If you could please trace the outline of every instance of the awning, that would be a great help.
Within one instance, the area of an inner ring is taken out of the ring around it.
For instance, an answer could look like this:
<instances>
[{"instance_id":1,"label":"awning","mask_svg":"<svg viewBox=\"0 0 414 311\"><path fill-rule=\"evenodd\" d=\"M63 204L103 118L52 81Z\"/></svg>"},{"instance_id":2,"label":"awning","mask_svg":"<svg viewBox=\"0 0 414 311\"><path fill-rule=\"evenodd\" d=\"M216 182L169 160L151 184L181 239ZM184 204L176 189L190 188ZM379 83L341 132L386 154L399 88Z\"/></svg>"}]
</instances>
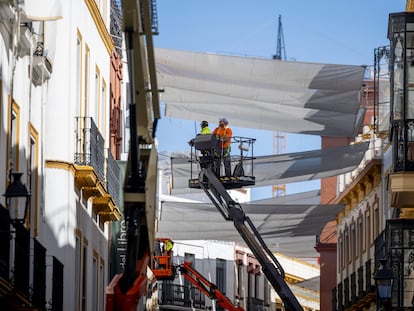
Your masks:
<instances>
[{"instance_id":1,"label":"awning","mask_svg":"<svg viewBox=\"0 0 414 311\"><path fill-rule=\"evenodd\" d=\"M364 114L360 107L360 92L366 67L360 66L322 64L240 57L156 48L155 50L159 88L164 90L162 99L166 104L166 116L175 118L193 120L216 120L224 115L231 120L231 126L327 136L340 136L353 137L357 135L359 126Z\"/></svg>"},{"instance_id":2,"label":"awning","mask_svg":"<svg viewBox=\"0 0 414 311\"><path fill-rule=\"evenodd\" d=\"M319 256L315 249L315 237L320 233L327 222L334 219L339 211L343 210L343 205L321 205L313 203L315 196L313 191L309 196L303 195L286 196L282 199L286 202L296 202L295 204L277 204L277 200L272 203L266 203L254 202L241 205L246 214L253 222L268 247L273 251L282 253L288 256L300 258L310 258ZM220 240L244 243L231 221L225 221L212 203L201 203L173 202L163 201L161 207L160 220L157 235L170 237L179 240ZM298 202L309 199L309 204L300 204Z\"/></svg>"},{"instance_id":3,"label":"awning","mask_svg":"<svg viewBox=\"0 0 414 311\"><path fill-rule=\"evenodd\" d=\"M360 164L369 146L368 142L326 149L278 155L259 156L255 159L252 166L248 161L244 163L245 172L252 172L256 179L256 186L267 186L320 179L339 175L353 170ZM191 163L190 157L171 157L172 193L179 193L188 188L188 180L191 178L197 178L198 172L198 168L197 163Z\"/></svg>"}]
</instances>

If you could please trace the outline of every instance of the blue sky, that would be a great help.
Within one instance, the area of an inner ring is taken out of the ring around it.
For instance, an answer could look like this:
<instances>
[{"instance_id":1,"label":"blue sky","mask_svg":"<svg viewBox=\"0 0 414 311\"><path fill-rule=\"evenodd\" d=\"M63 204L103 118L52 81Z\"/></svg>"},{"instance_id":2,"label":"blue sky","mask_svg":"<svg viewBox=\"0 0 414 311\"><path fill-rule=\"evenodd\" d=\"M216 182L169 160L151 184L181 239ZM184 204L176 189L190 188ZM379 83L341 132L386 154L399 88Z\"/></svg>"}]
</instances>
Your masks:
<instances>
[{"instance_id":1,"label":"blue sky","mask_svg":"<svg viewBox=\"0 0 414 311\"><path fill-rule=\"evenodd\" d=\"M274 0L247 1L243 0L176 0L157 0L159 35L154 38L156 47L253 57L270 58L276 53L278 22L278 15L282 16L285 49L288 61L359 65L373 66L375 48L390 44L387 38L388 18L389 14L404 11L406 0L348 0L344 1L326 0L311 1L307 0L286 1ZM187 142L198 129L199 120L194 121L175 120L164 117L159 122L157 133L159 144L159 151L179 151L188 150ZM235 136L256 137L255 155L273 154L273 132L259 130L232 128ZM320 148L320 137L286 134L286 153ZM287 184L287 193L319 188L319 181L302 184ZM269 188L254 195L253 199L272 196ZM212 130L215 126L218 120L209 120Z\"/></svg>"}]
</instances>

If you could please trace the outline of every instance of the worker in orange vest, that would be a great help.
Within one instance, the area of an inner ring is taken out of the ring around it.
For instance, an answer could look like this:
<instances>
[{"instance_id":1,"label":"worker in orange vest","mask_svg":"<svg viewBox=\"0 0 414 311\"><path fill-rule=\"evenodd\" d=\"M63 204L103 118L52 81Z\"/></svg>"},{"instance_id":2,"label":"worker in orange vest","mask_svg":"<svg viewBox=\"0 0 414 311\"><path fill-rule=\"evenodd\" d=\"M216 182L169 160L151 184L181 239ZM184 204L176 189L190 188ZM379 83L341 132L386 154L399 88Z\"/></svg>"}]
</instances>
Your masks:
<instances>
[{"instance_id":1,"label":"worker in orange vest","mask_svg":"<svg viewBox=\"0 0 414 311\"><path fill-rule=\"evenodd\" d=\"M231 160L230 156L231 146L232 131L230 127L228 127L228 123L229 123L227 119L223 117L219 119L218 127L215 128L212 134L216 136L219 141L219 156L218 160L216 164L216 176L220 176L220 170L221 162L223 162L225 170L225 176L231 176Z\"/></svg>"}]
</instances>

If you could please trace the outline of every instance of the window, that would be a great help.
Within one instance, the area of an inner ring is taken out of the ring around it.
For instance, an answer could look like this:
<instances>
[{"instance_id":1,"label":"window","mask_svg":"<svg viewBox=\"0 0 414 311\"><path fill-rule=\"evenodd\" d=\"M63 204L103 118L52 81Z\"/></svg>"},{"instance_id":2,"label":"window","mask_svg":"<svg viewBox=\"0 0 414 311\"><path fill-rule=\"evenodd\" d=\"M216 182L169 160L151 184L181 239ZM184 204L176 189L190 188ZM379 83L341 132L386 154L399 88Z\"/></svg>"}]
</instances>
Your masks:
<instances>
[{"instance_id":1,"label":"window","mask_svg":"<svg viewBox=\"0 0 414 311\"><path fill-rule=\"evenodd\" d=\"M237 295L240 297L244 296L243 295L243 264L242 260L238 260L237 263Z\"/></svg>"},{"instance_id":2,"label":"window","mask_svg":"<svg viewBox=\"0 0 414 311\"><path fill-rule=\"evenodd\" d=\"M82 296L82 311L87 311L87 273L88 275L87 266L87 241L85 238L84 241L82 251L82 282L81 286Z\"/></svg>"},{"instance_id":3,"label":"window","mask_svg":"<svg viewBox=\"0 0 414 311\"><path fill-rule=\"evenodd\" d=\"M260 286L260 266L258 265L256 265L254 277L255 279L255 285L254 283L255 291L255 298L260 298L260 291L261 293Z\"/></svg>"},{"instance_id":4,"label":"window","mask_svg":"<svg viewBox=\"0 0 414 311\"><path fill-rule=\"evenodd\" d=\"M369 247L371 244L372 239L371 238L371 231L372 229L370 211L370 205L367 206L366 217L366 232L367 246Z\"/></svg>"},{"instance_id":5,"label":"window","mask_svg":"<svg viewBox=\"0 0 414 311\"><path fill-rule=\"evenodd\" d=\"M343 256L344 252L343 233L341 232L338 237L338 253L339 267L338 271L343 270L344 268L344 258Z\"/></svg>"},{"instance_id":6,"label":"window","mask_svg":"<svg viewBox=\"0 0 414 311\"><path fill-rule=\"evenodd\" d=\"M248 263L247 271L248 273L248 277L247 282L248 280L247 288L248 286L248 291L247 295L249 299L250 298L253 297L254 291L253 286L254 288L254 282L253 280L254 276L253 272L254 268L253 267L253 263L249 262L251 263Z\"/></svg>"},{"instance_id":7,"label":"window","mask_svg":"<svg viewBox=\"0 0 414 311\"><path fill-rule=\"evenodd\" d=\"M76 310L77 308L79 311L80 301L80 290L81 286L80 285L81 265L81 239L80 235L77 234L76 239L75 260L75 302L77 306Z\"/></svg>"},{"instance_id":8,"label":"window","mask_svg":"<svg viewBox=\"0 0 414 311\"><path fill-rule=\"evenodd\" d=\"M19 167L19 156L18 152L19 148L20 126L20 109L18 105L13 101L12 106L11 113L9 117L10 122L9 126L8 137L10 155L9 162L8 170L18 171Z\"/></svg>"},{"instance_id":9,"label":"window","mask_svg":"<svg viewBox=\"0 0 414 311\"><path fill-rule=\"evenodd\" d=\"M105 114L106 108L106 83L104 79L102 79L101 94L100 98L99 113L99 127L103 136L105 137L106 135L106 112Z\"/></svg>"},{"instance_id":10,"label":"window","mask_svg":"<svg viewBox=\"0 0 414 311\"><path fill-rule=\"evenodd\" d=\"M100 71L98 67L96 65L95 74L95 88L94 93L95 101L93 111L93 115L91 115L96 121L98 129L100 129L102 134L101 114L100 101Z\"/></svg>"},{"instance_id":11,"label":"window","mask_svg":"<svg viewBox=\"0 0 414 311\"><path fill-rule=\"evenodd\" d=\"M271 293L271 288L269 283L267 279L268 278L263 278L264 282L264 302L265 306L269 306L271 302L271 296L270 291Z\"/></svg>"},{"instance_id":12,"label":"window","mask_svg":"<svg viewBox=\"0 0 414 311\"><path fill-rule=\"evenodd\" d=\"M378 197L376 197L373 206L374 212L373 231L373 239L377 237L379 235L380 231L380 217L379 206L379 202Z\"/></svg>"},{"instance_id":13,"label":"window","mask_svg":"<svg viewBox=\"0 0 414 311\"><path fill-rule=\"evenodd\" d=\"M358 250L360 255L361 256L365 250L364 236L363 221L363 216L364 215L360 214L357 221L358 225L358 230L359 246Z\"/></svg>"},{"instance_id":14,"label":"window","mask_svg":"<svg viewBox=\"0 0 414 311\"><path fill-rule=\"evenodd\" d=\"M102 258L101 257L100 266L99 264L98 287L98 303L97 310L103 310L104 308L104 296L105 298L104 291L105 286L104 271L104 262Z\"/></svg>"},{"instance_id":15,"label":"window","mask_svg":"<svg viewBox=\"0 0 414 311\"><path fill-rule=\"evenodd\" d=\"M345 259L345 263L347 264L349 263L351 259L350 252L351 251L350 248L349 234L348 227L345 227L344 235L345 239L344 255Z\"/></svg>"},{"instance_id":16,"label":"window","mask_svg":"<svg viewBox=\"0 0 414 311\"><path fill-rule=\"evenodd\" d=\"M350 244L351 249L351 253L350 260L352 261L353 259L358 257L358 255L356 251L357 249L356 240L357 242L356 235L356 231L355 222L352 222L351 227L351 237L350 241L351 245Z\"/></svg>"},{"instance_id":17,"label":"window","mask_svg":"<svg viewBox=\"0 0 414 311\"><path fill-rule=\"evenodd\" d=\"M90 109L89 104L89 69L90 55L90 51L88 46L86 44L85 51L85 56L84 75L85 79L84 80L84 108L83 106L85 116L89 116L91 115L89 109Z\"/></svg>"},{"instance_id":18,"label":"window","mask_svg":"<svg viewBox=\"0 0 414 311\"><path fill-rule=\"evenodd\" d=\"M92 263L92 302L92 310L97 311L99 310L97 308L98 304L98 286L99 282L98 275L98 260L97 256L99 256L94 252Z\"/></svg>"},{"instance_id":19,"label":"window","mask_svg":"<svg viewBox=\"0 0 414 311\"><path fill-rule=\"evenodd\" d=\"M86 239L82 239L81 233L77 230L76 237L75 262L75 299L76 309L78 310L87 311L87 287L86 289L87 281L87 273L88 275L87 266L87 247L88 243Z\"/></svg>"},{"instance_id":20,"label":"window","mask_svg":"<svg viewBox=\"0 0 414 311\"><path fill-rule=\"evenodd\" d=\"M190 253L185 253L184 256L184 261L186 262L190 262L192 266L194 266L195 260L195 255ZM187 279L184 279L184 286L187 287L191 286L190 280L189 282Z\"/></svg>"},{"instance_id":21,"label":"window","mask_svg":"<svg viewBox=\"0 0 414 311\"><path fill-rule=\"evenodd\" d=\"M80 33L78 32L76 44L76 77L77 81L76 82L76 98L78 99L78 103L76 111L76 116L81 116L81 110L82 112L81 105L82 100L81 98L82 72L82 37Z\"/></svg>"},{"instance_id":22,"label":"window","mask_svg":"<svg viewBox=\"0 0 414 311\"><path fill-rule=\"evenodd\" d=\"M223 259L218 259L217 257L216 262L216 284L219 290L224 293L226 292L226 261Z\"/></svg>"},{"instance_id":23,"label":"window","mask_svg":"<svg viewBox=\"0 0 414 311\"><path fill-rule=\"evenodd\" d=\"M38 172L38 133L31 124L30 127L29 152L28 167L28 171L30 176L29 180L28 189L31 194L31 208L33 212L33 218L34 236L37 236L38 232Z\"/></svg>"}]
</instances>

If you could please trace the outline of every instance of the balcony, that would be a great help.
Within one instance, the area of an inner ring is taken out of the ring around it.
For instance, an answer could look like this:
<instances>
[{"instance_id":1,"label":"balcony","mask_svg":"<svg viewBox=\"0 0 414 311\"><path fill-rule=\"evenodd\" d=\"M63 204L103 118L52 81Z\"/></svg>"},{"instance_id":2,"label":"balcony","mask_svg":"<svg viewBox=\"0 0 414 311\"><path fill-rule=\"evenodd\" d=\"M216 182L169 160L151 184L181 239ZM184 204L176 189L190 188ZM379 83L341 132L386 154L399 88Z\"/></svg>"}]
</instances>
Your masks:
<instances>
[{"instance_id":1,"label":"balcony","mask_svg":"<svg viewBox=\"0 0 414 311\"><path fill-rule=\"evenodd\" d=\"M198 289L194 287L185 286L164 282L160 284L158 296L158 300L159 310L206 310L205 301L205 295Z\"/></svg>"},{"instance_id":2,"label":"balcony","mask_svg":"<svg viewBox=\"0 0 414 311\"><path fill-rule=\"evenodd\" d=\"M344 279L341 283L337 284L337 287L332 290L333 295L332 300L333 310L363 310L368 309L374 303L376 298L375 291L375 287L371 285L372 274L371 265L371 260L368 260L365 265L358 267L358 273L353 273L348 277Z\"/></svg>"},{"instance_id":3,"label":"balcony","mask_svg":"<svg viewBox=\"0 0 414 311\"><path fill-rule=\"evenodd\" d=\"M78 190L81 191L85 199L93 198L93 211L94 215L99 217L101 223L108 221L117 221L122 217L119 209L120 175L120 170L118 165L108 150L105 156L104 142L103 138L91 117L75 117L75 152L74 156L75 172L75 183Z\"/></svg>"},{"instance_id":4,"label":"balcony","mask_svg":"<svg viewBox=\"0 0 414 311\"><path fill-rule=\"evenodd\" d=\"M63 266L57 258L53 257L52 263L47 263L47 250L39 241L34 238L31 240L29 231L22 224L15 224L13 230L11 230L8 212L4 207L0 205L0 249L2 250L0 254L0 300L2 303L2 310L44 310L63 310ZM47 269L52 269L52 282L46 282ZM47 297L45 293L51 293L51 297Z\"/></svg>"}]
</instances>

